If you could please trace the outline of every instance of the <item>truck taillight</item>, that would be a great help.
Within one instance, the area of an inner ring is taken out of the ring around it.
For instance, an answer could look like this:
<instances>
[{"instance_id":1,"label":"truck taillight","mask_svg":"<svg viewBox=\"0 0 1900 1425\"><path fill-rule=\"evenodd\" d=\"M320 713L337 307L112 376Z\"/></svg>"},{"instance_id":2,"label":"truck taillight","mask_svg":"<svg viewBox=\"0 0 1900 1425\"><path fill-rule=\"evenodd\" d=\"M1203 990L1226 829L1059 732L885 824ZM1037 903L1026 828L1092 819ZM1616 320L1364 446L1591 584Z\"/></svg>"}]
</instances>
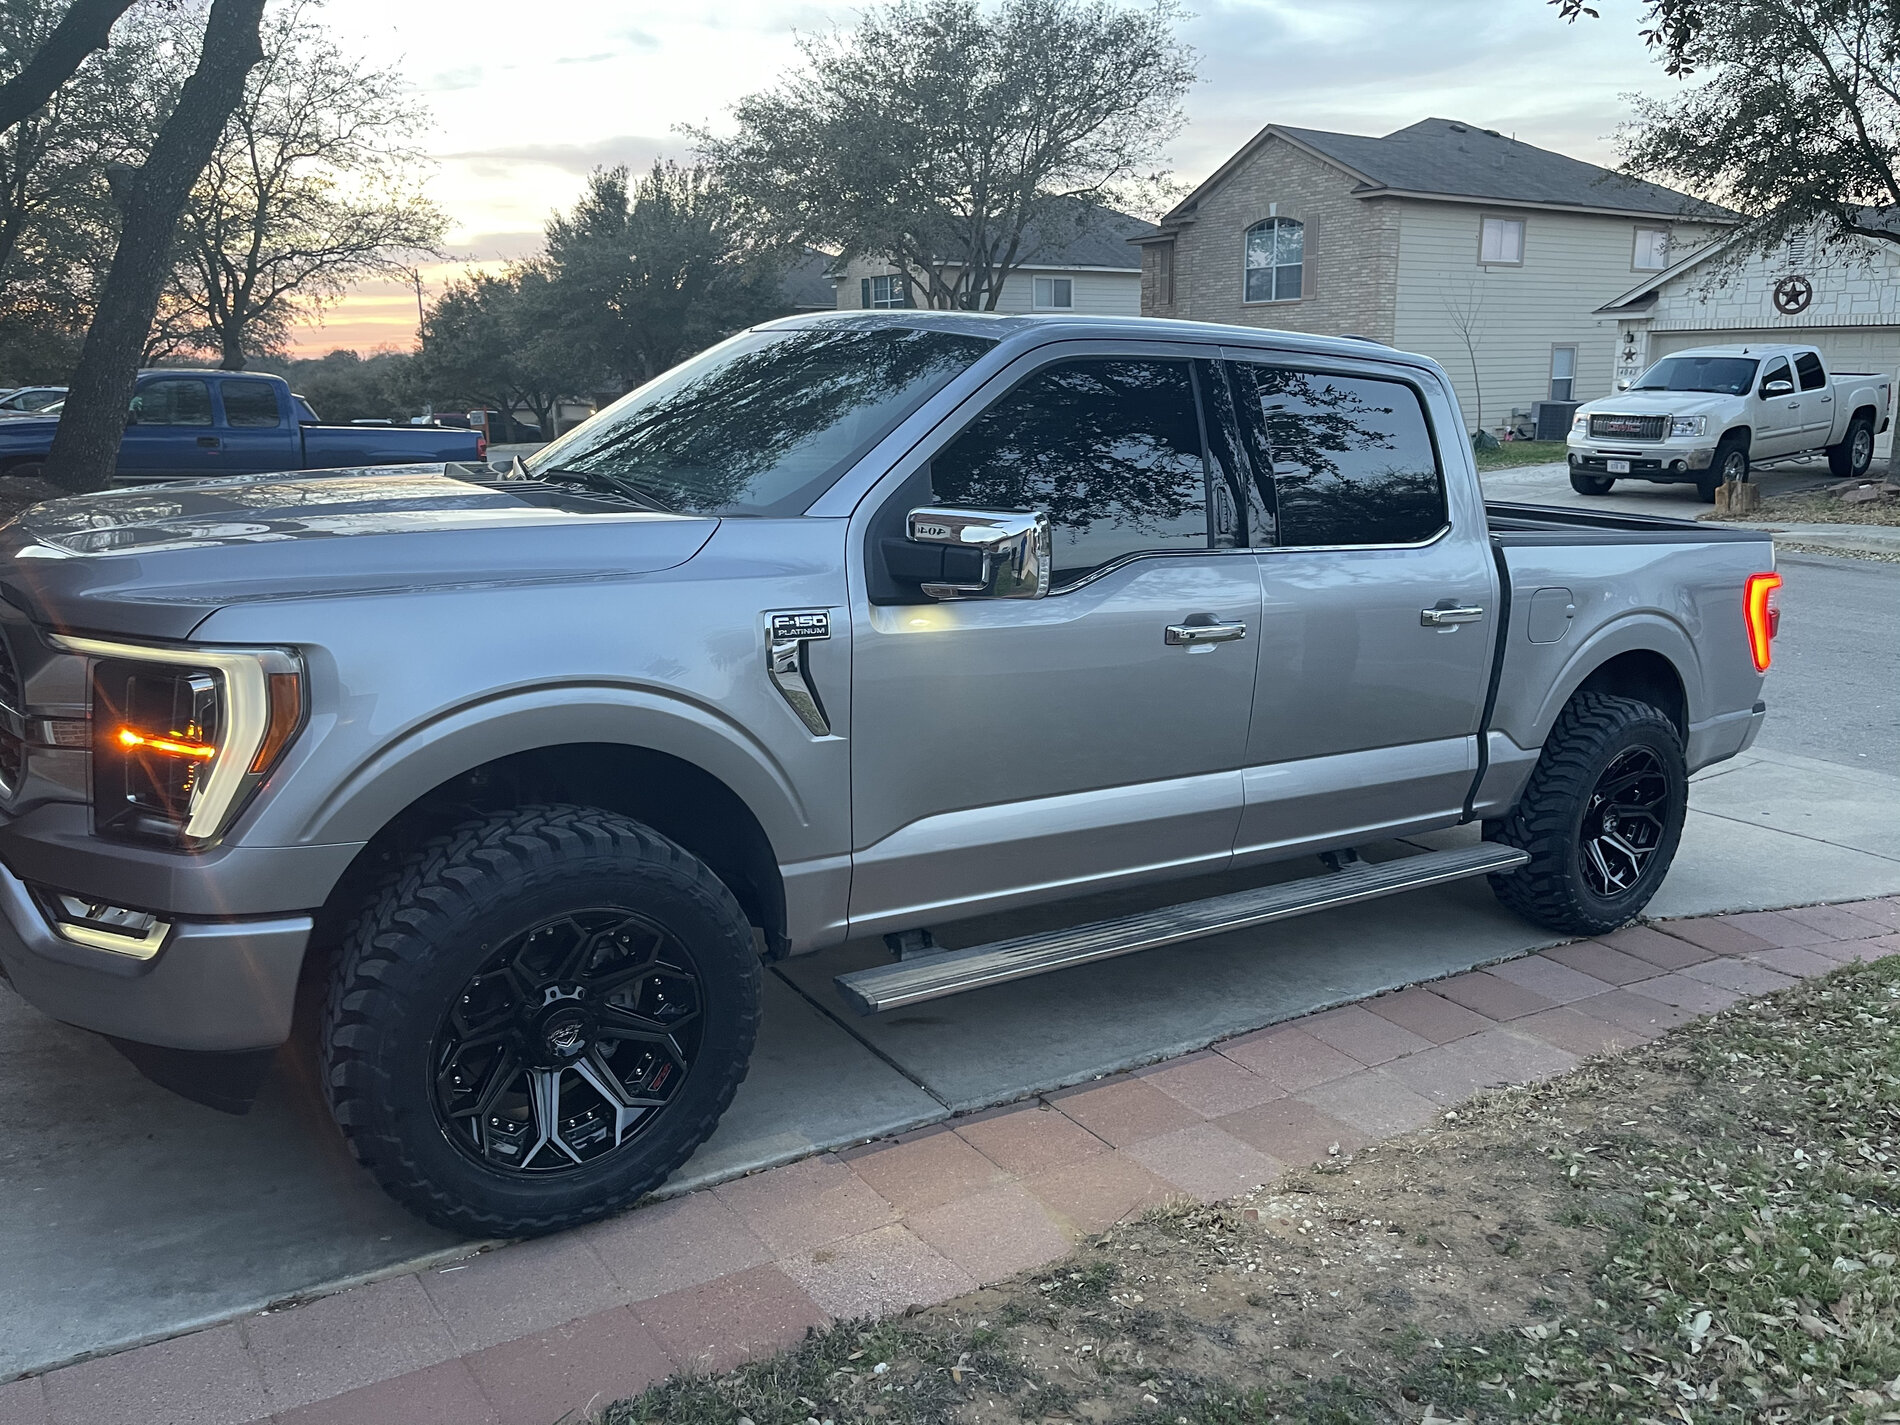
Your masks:
<instances>
[{"instance_id":1,"label":"truck taillight","mask_svg":"<svg viewBox=\"0 0 1900 1425\"><path fill-rule=\"evenodd\" d=\"M1784 581L1778 573L1768 572L1750 575L1745 587L1745 620L1752 659L1757 672L1764 672L1770 667L1772 656L1772 642L1779 630L1780 614L1778 604L1778 591Z\"/></svg>"},{"instance_id":2,"label":"truck taillight","mask_svg":"<svg viewBox=\"0 0 1900 1425\"><path fill-rule=\"evenodd\" d=\"M488 452L489 443L485 434L478 434L478 460L485 460Z\"/></svg>"}]
</instances>

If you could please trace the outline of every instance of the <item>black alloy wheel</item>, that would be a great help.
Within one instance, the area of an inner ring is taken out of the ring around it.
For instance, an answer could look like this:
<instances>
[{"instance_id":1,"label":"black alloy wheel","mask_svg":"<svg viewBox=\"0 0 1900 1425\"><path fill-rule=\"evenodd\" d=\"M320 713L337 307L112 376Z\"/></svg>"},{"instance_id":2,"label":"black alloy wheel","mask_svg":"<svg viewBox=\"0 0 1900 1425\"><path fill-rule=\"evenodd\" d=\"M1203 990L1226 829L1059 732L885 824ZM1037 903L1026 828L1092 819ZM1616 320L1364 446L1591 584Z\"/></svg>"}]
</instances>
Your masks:
<instances>
[{"instance_id":1,"label":"black alloy wheel","mask_svg":"<svg viewBox=\"0 0 1900 1425\"><path fill-rule=\"evenodd\" d=\"M654 1123L692 1074L702 1035L703 987L690 953L671 933L636 913L605 906L563 914L513 938L472 975L438 1030L432 1052L437 1119L458 1147L491 1169L526 1175L566 1173L627 1147Z\"/></svg>"},{"instance_id":2,"label":"black alloy wheel","mask_svg":"<svg viewBox=\"0 0 1900 1425\"><path fill-rule=\"evenodd\" d=\"M752 926L731 891L703 861L651 828L615 812L580 805L537 805L480 813L394 857L341 938L322 1029L321 1072L335 1117L356 1157L391 1195L434 1224L473 1237L522 1237L562 1230L621 1210L658 1186L710 1135L745 1074L759 1025L762 972Z\"/></svg>"},{"instance_id":3,"label":"black alloy wheel","mask_svg":"<svg viewBox=\"0 0 1900 1425\"><path fill-rule=\"evenodd\" d=\"M1485 839L1524 849L1531 860L1516 870L1490 877L1500 902L1536 924L1568 934L1595 935L1624 924L1639 914L1664 880L1679 842L1687 812L1687 765L1680 732L1659 708L1632 698L1595 692L1574 694L1547 737L1538 762L1517 803L1506 816L1484 823Z\"/></svg>"},{"instance_id":4,"label":"black alloy wheel","mask_svg":"<svg viewBox=\"0 0 1900 1425\"><path fill-rule=\"evenodd\" d=\"M1596 894L1608 900L1628 893L1639 881L1664 841L1670 782L1653 748L1638 745L1623 752L1603 772L1589 798L1579 830L1580 867L1584 880Z\"/></svg>"}]
</instances>

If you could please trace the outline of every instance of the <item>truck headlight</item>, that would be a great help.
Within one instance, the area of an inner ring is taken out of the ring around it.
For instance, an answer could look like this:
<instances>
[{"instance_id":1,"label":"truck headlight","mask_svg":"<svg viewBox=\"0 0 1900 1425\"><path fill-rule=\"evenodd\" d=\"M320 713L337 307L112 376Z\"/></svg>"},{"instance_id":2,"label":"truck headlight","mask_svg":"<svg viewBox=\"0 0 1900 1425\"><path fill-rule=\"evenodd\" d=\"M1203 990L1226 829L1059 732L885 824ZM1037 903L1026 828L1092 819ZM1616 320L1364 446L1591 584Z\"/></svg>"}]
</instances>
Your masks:
<instances>
[{"instance_id":1,"label":"truck headlight","mask_svg":"<svg viewBox=\"0 0 1900 1425\"><path fill-rule=\"evenodd\" d=\"M1571 437L1580 437L1586 435L1588 424L1588 417L1580 412L1574 415L1570 433Z\"/></svg>"},{"instance_id":2,"label":"truck headlight","mask_svg":"<svg viewBox=\"0 0 1900 1425\"><path fill-rule=\"evenodd\" d=\"M1701 415L1673 417L1670 424L1670 437L1699 437L1703 435L1706 427L1706 417Z\"/></svg>"},{"instance_id":3,"label":"truck headlight","mask_svg":"<svg viewBox=\"0 0 1900 1425\"><path fill-rule=\"evenodd\" d=\"M53 638L56 647L91 658L92 778L94 826L100 835L197 849L216 840L277 761L305 720L305 699L301 664L294 654L280 649L162 648L61 635Z\"/></svg>"}]
</instances>

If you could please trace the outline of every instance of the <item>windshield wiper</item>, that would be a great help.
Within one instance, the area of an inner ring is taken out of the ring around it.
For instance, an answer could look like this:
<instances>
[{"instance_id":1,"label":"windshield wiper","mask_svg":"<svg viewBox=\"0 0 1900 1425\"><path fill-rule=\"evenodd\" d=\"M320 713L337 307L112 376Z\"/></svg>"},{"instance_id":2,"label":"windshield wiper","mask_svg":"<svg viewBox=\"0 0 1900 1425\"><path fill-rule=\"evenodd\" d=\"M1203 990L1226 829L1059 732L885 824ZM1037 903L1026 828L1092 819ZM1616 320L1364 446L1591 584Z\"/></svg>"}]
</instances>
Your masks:
<instances>
[{"instance_id":1,"label":"windshield wiper","mask_svg":"<svg viewBox=\"0 0 1900 1425\"><path fill-rule=\"evenodd\" d=\"M650 512L673 513L630 479L606 472L581 470L572 468L552 467L534 470L529 477L536 479L556 479L612 493Z\"/></svg>"}]
</instances>

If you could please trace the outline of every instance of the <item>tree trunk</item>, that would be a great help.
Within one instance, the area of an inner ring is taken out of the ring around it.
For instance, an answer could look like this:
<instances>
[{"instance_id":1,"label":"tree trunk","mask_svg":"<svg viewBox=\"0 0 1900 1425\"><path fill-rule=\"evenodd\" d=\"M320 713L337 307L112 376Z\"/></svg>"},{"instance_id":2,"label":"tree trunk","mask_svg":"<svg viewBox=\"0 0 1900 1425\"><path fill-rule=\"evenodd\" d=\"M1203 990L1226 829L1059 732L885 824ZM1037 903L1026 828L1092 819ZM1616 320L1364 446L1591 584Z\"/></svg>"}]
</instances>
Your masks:
<instances>
[{"instance_id":1,"label":"tree trunk","mask_svg":"<svg viewBox=\"0 0 1900 1425\"><path fill-rule=\"evenodd\" d=\"M248 73L262 58L260 27L265 0L212 0L199 63L161 129L147 161L118 187L121 222L119 239L54 438L45 471L47 479L77 492L103 487L112 475L141 356L171 264L173 236L191 189L208 161L227 120L241 99Z\"/></svg>"},{"instance_id":2,"label":"tree trunk","mask_svg":"<svg viewBox=\"0 0 1900 1425\"><path fill-rule=\"evenodd\" d=\"M233 333L226 333L221 340L222 358L219 369L238 371L245 369L246 357L241 338Z\"/></svg>"},{"instance_id":3,"label":"tree trunk","mask_svg":"<svg viewBox=\"0 0 1900 1425\"><path fill-rule=\"evenodd\" d=\"M91 53L106 48L111 28L130 5L132 0L74 0L46 41L18 73L0 86L0 134L6 131L40 108L72 76Z\"/></svg>"}]
</instances>

